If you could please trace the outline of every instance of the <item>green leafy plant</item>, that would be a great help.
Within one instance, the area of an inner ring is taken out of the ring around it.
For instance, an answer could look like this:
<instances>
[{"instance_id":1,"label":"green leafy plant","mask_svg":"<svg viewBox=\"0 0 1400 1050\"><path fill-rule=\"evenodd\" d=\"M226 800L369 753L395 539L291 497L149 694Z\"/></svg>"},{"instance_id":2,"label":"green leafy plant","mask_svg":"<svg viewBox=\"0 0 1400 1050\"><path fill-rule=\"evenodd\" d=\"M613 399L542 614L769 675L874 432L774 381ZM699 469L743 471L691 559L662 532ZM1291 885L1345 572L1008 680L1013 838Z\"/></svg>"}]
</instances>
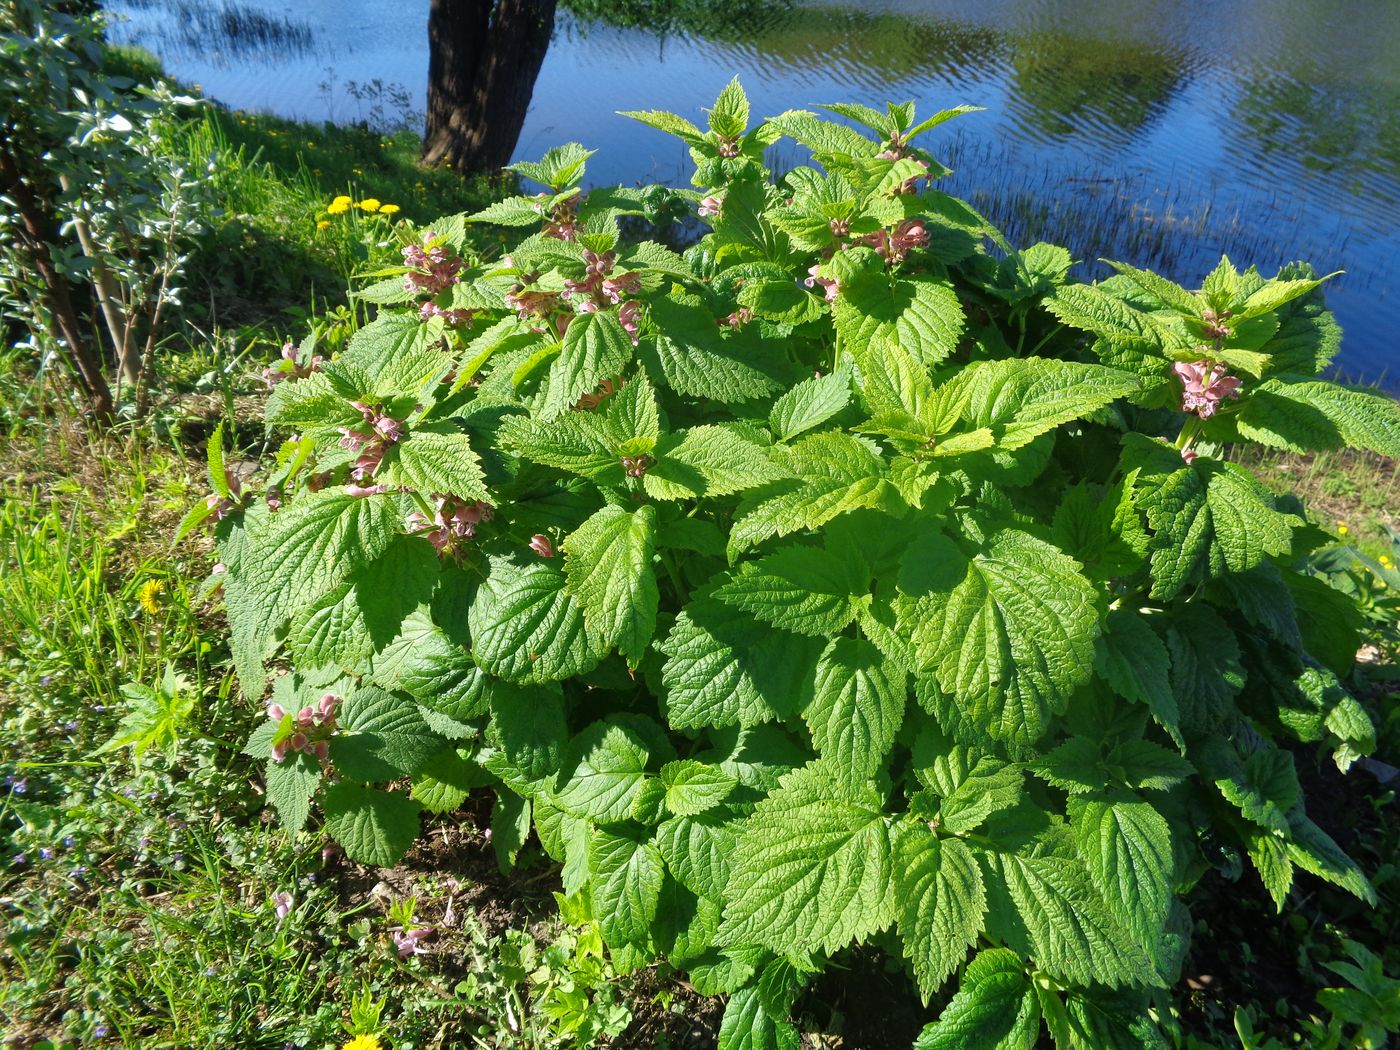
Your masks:
<instances>
[{"instance_id":1,"label":"green leafy plant","mask_svg":"<svg viewBox=\"0 0 1400 1050\"><path fill-rule=\"evenodd\" d=\"M667 190L581 189L588 150L571 143L515 170L544 189L430 225L357 295L380 309L334 359L276 385L267 424L290 433L267 479L234 492L224 481L221 434L210 466L233 653L244 693L272 699L246 751L267 761L268 796L290 830L305 827L317 802L326 831L362 863L392 865L420 833L420 813L451 813L478 787L494 791L493 844L507 866L532 832L560 864L569 907L594 920L621 971L664 958L703 993L729 995L720 1046L796 1047L789 1011L809 979L848 944L876 939L906 956L922 996L942 1005L919 1047L1035 1046L1043 1025L1059 1047L1160 1045L1153 1009L1177 977L1191 928L1183 897L1207 870L1246 855L1281 909L1299 870L1373 900L1367 877L1306 814L1292 749L1318 743L1344 768L1374 745L1369 718L1343 685L1359 644L1355 603L1303 569L1328 538L1227 456L1239 441L1296 449L1355 446L1400 456L1400 410L1385 397L1316 379L1338 349L1339 332L1306 265L1267 278L1223 260L1195 292L1126 265L1098 285L1071 281L1069 253L1047 243L1016 250L972 208L933 187L944 168L912 142L968 107L917 120L912 104L788 112L756 125L737 81L720 94L705 130L671 113L632 114L687 143L697 167L691 198L709 230L684 254L618 232ZM471 221L523 228L524 236L500 262L482 262L466 245ZM762 153L783 136L808 149L814 162L772 180Z\"/></svg>"}]
</instances>

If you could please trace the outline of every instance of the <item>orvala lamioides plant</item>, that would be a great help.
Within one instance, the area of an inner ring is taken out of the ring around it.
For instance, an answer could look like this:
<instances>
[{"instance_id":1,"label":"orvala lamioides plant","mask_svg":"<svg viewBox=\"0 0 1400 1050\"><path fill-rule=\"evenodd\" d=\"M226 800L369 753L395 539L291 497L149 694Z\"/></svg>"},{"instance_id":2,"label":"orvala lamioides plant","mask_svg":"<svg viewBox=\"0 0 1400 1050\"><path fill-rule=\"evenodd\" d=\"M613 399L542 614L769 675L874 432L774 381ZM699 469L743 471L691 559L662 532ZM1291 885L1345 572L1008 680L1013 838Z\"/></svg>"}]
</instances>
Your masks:
<instances>
[{"instance_id":1,"label":"orvala lamioides plant","mask_svg":"<svg viewBox=\"0 0 1400 1050\"><path fill-rule=\"evenodd\" d=\"M476 787L495 791L494 844L508 864L532 830L625 968L664 957L704 993L729 995L720 1046L796 1047L788 1011L805 982L845 945L873 938L904 952L923 996L942 1005L919 1047L1034 1046L1043 1020L1061 1048L1154 1045L1153 1001L1177 980L1191 927L1182 897L1210 867L1246 855L1281 909L1299 868L1370 899L1366 876L1306 814L1293 762L1298 743L1324 745L1343 769L1373 745L1370 720L1344 687L1358 643L1352 603L1298 566L1326 537L1226 455L1240 441L1298 450L1354 446L1400 456L1400 414L1388 398L1315 379L1338 349L1339 332L1306 265L1267 279L1223 261L1195 293L1127 265L1098 285L1070 281L1068 252L1046 243L1015 251L971 208L930 185L945 170L912 142L963 108L916 122L912 105L830 107L845 123L794 110L753 127L738 83L721 93L705 130L666 112L631 114L690 146L704 237L684 254L619 237L619 217L642 214L667 190L580 190L587 150L569 144L515 170L545 189L432 225L403 247L407 267L356 293L380 309L335 361L286 371L267 403L268 425L290 432L261 498L231 492L215 455L218 542L237 670L246 696L263 697L269 659L282 668L248 752L267 758L267 794L289 829L302 829L316 800L326 832L363 863L393 864L418 835L420 812L450 813ZM527 228L503 260L478 259L464 235L471 221ZM815 158L774 181L761 163L764 148L786 135Z\"/></svg>"}]
</instances>

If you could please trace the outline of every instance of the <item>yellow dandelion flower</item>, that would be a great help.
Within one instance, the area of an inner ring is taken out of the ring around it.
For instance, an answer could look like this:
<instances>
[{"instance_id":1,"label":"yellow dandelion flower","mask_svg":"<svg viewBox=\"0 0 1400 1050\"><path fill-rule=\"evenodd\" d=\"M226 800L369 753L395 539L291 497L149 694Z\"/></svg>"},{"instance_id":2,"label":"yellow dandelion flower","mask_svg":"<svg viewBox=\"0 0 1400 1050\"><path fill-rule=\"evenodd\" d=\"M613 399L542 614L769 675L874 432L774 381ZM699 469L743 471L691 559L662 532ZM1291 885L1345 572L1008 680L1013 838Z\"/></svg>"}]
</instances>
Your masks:
<instances>
[{"instance_id":1,"label":"yellow dandelion flower","mask_svg":"<svg viewBox=\"0 0 1400 1050\"><path fill-rule=\"evenodd\" d=\"M376 1035L361 1034L354 1037L348 1041L342 1046L341 1050L383 1050L382 1044Z\"/></svg>"},{"instance_id":2,"label":"yellow dandelion flower","mask_svg":"<svg viewBox=\"0 0 1400 1050\"><path fill-rule=\"evenodd\" d=\"M138 601L142 609L149 614L154 615L160 612L159 598L165 591L165 582L161 580L151 579L142 584L138 593Z\"/></svg>"},{"instance_id":3,"label":"yellow dandelion flower","mask_svg":"<svg viewBox=\"0 0 1400 1050\"><path fill-rule=\"evenodd\" d=\"M1344 536L1348 534L1350 530L1349 529L1345 522L1339 519L1336 523L1337 527L1337 531L1339 535Z\"/></svg>"},{"instance_id":4,"label":"yellow dandelion flower","mask_svg":"<svg viewBox=\"0 0 1400 1050\"><path fill-rule=\"evenodd\" d=\"M338 214L346 212L351 207L352 201L351 197L345 195L341 195L334 198L332 202L327 206L327 211L332 214Z\"/></svg>"},{"instance_id":5,"label":"yellow dandelion flower","mask_svg":"<svg viewBox=\"0 0 1400 1050\"><path fill-rule=\"evenodd\" d=\"M373 198L367 198L357 203L356 207L366 212L374 212L379 210L380 206L380 200Z\"/></svg>"},{"instance_id":6,"label":"yellow dandelion flower","mask_svg":"<svg viewBox=\"0 0 1400 1050\"><path fill-rule=\"evenodd\" d=\"M324 229L328 228L331 224L329 220L324 220L324 219L317 222L317 229Z\"/></svg>"},{"instance_id":7,"label":"yellow dandelion flower","mask_svg":"<svg viewBox=\"0 0 1400 1050\"><path fill-rule=\"evenodd\" d=\"M400 211L400 206L393 204L383 204L379 210L381 214L390 215L394 214Z\"/></svg>"}]
</instances>

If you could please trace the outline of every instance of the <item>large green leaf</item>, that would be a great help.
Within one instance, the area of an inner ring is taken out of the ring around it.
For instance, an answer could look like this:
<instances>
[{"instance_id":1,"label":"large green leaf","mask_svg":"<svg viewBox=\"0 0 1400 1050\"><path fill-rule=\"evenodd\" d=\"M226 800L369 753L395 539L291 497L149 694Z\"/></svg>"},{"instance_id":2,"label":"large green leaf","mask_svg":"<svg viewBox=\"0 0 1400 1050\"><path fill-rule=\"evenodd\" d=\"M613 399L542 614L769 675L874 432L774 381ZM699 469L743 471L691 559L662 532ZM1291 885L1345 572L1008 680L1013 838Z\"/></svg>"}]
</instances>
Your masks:
<instances>
[{"instance_id":1,"label":"large green leaf","mask_svg":"<svg viewBox=\"0 0 1400 1050\"><path fill-rule=\"evenodd\" d=\"M609 943L613 945L645 941L657 912L664 874L663 860L655 844L633 833L616 834L598 829L591 838L589 864L592 872L591 891L594 912Z\"/></svg>"},{"instance_id":2,"label":"large green leaf","mask_svg":"<svg viewBox=\"0 0 1400 1050\"><path fill-rule=\"evenodd\" d=\"M894 856L897 895L900 903L899 928L905 954L911 961L925 1003L934 995L945 980L961 963L982 930L986 901L981 870L968 848L957 838L940 839L922 823L909 821L899 827Z\"/></svg>"},{"instance_id":3,"label":"large green leaf","mask_svg":"<svg viewBox=\"0 0 1400 1050\"><path fill-rule=\"evenodd\" d=\"M715 597L777 627L818 637L829 637L843 630L870 601L870 582L868 574L860 562L809 546L788 546L754 562L746 562L730 579L715 590Z\"/></svg>"},{"instance_id":4,"label":"large green leaf","mask_svg":"<svg viewBox=\"0 0 1400 1050\"><path fill-rule=\"evenodd\" d=\"M1086 416L1141 386L1137 378L1129 373L1099 365L1035 358L990 362L974 367L969 383L966 417L973 427L990 429L998 449L1015 450L1063 423Z\"/></svg>"},{"instance_id":5,"label":"large green leaf","mask_svg":"<svg viewBox=\"0 0 1400 1050\"><path fill-rule=\"evenodd\" d=\"M647 743L634 727L617 722L601 721L593 723L571 741L554 795L554 802L566 812L602 823L616 823L627 819L647 777L645 771L650 754Z\"/></svg>"},{"instance_id":6,"label":"large green leaf","mask_svg":"<svg viewBox=\"0 0 1400 1050\"><path fill-rule=\"evenodd\" d=\"M1040 1012L1036 994L1022 962L1013 951L1000 948L981 952L966 969L958 992L948 1004L937 1021L924 1029L915 1044L915 1050L1034 1050L1039 1033Z\"/></svg>"},{"instance_id":7,"label":"large green leaf","mask_svg":"<svg viewBox=\"0 0 1400 1050\"><path fill-rule=\"evenodd\" d=\"M891 821L881 812L879 796L868 789L856 791L820 764L789 773L778 789L761 801L747 822L735 852L732 878L725 890L726 910L719 941L729 945L758 944L777 952L835 950L890 923L895 909L891 863Z\"/></svg>"},{"instance_id":8,"label":"large green leaf","mask_svg":"<svg viewBox=\"0 0 1400 1050\"><path fill-rule=\"evenodd\" d=\"M471 606L468 621L476 660L484 669L507 680L524 683L561 680L586 672L598 663L601 649L589 635L579 601L566 592L566 578L555 567L537 560L525 564L500 556L491 558L488 575Z\"/></svg>"},{"instance_id":9,"label":"large green leaf","mask_svg":"<svg viewBox=\"0 0 1400 1050\"><path fill-rule=\"evenodd\" d=\"M418 805L402 793L388 793L347 782L328 786L321 794L321 804L326 816L326 831L345 851L346 857L360 863L387 868L398 862L419 835Z\"/></svg>"},{"instance_id":10,"label":"large green leaf","mask_svg":"<svg viewBox=\"0 0 1400 1050\"><path fill-rule=\"evenodd\" d=\"M855 353L879 340L892 340L925 365L936 364L950 355L956 348L966 322L957 294L950 285L929 277L889 278L885 274L867 272L854 281L843 284L835 311L836 329L843 342Z\"/></svg>"},{"instance_id":11,"label":"large green leaf","mask_svg":"<svg viewBox=\"0 0 1400 1050\"><path fill-rule=\"evenodd\" d=\"M1127 795L1091 795L1074 798L1070 804L1071 826L1076 833L1076 841L1094 886L1117 914L1125 918L1138 943L1153 952L1162 934L1172 897L1174 868L1171 830L1164 818L1148 803Z\"/></svg>"},{"instance_id":12,"label":"large green leaf","mask_svg":"<svg viewBox=\"0 0 1400 1050\"><path fill-rule=\"evenodd\" d=\"M877 648L866 640L838 636L829 643L817 664L813 699L803 713L819 755L856 786L875 775L884 764L904 717L906 701L905 671L889 665Z\"/></svg>"},{"instance_id":13,"label":"large green leaf","mask_svg":"<svg viewBox=\"0 0 1400 1050\"><path fill-rule=\"evenodd\" d=\"M654 552L656 512L652 506L643 506L634 511L608 505L594 514L563 542L565 575L568 591L581 606L586 627L606 647L615 647L634 665L640 660L654 634L659 596L651 562Z\"/></svg>"},{"instance_id":14,"label":"large green leaf","mask_svg":"<svg viewBox=\"0 0 1400 1050\"><path fill-rule=\"evenodd\" d=\"M671 725L678 729L755 724L795 713L810 693L812 671L820 642L814 639L800 638L761 624L741 611L702 595L690 603L677 618L669 636L656 647L667 656L662 672L664 710Z\"/></svg>"},{"instance_id":15,"label":"large green leaf","mask_svg":"<svg viewBox=\"0 0 1400 1050\"><path fill-rule=\"evenodd\" d=\"M402 484L424 495L454 495L464 499L493 502L487 491L479 460L471 446L470 439L450 422L430 424L413 429L392 447L381 468L384 484Z\"/></svg>"},{"instance_id":16,"label":"large green leaf","mask_svg":"<svg viewBox=\"0 0 1400 1050\"><path fill-rule=\"evenodd\" d=\"M1023 532L1007 530L996 535L986 549L970 558L942 534L928 534L912 548L900 573L900 626L911 635L921 669L934 675L943 691L952 695L967 717L995 738L1027 745L1044 731L1052 714L1063 710L1072 692L1089 678L1098 626L1095 590L1080 573L1078 564L1050 545Z\"/></svg>"},{"instance_id":17,"label":"large green leaf","mask_svg":"<svg viewBox=\"0 0 1400 1050\"><path fill-rule=\"evenodd\" d=\"M548 396L541 410L541 417L548 420L562 415L584 395L593 392L603 380L613 378L620 374L632 355L633 345L630 337L622 327L615 312L608 310L574 316L564 334L562 351L550 368Z\"/></svg>"},{"instance_id":18,"label":"large green leaf","mask_svg":"<svg viewBox=\"0 0 1400 1050\"><path fill-rule=\"evenodd\" d=\"M1082 985L1096 983L1115 987L1125 984L1161 984L1146 951L1136 942L1125 919L1109 907L1095 891L1086 872L1079 864L1056 857L1001 853L988 858L997 876L991 886L1007 896L992 895L990 913L992 927L1010 946L1033 958L1037 967L1056 979ZM1003 904L1012 905L1014 912L1007 913Z\"/></svg>"},{"instance_id":19,"label":"large green leaf","mask_svg":"<svg viewBox=\"0 0 1400 1050\"><path fill-rule=\"evenodd\" d=\"M1326 450L1345 446L1372 451L1389 458L1400 458L1400 407L1393 397L1376 390L1350 388L1323 381L1293 381L1289 376L1268 379L1249 392L1234 419L1241 435L1269 446L1299 451Z\"/></svg>"}]
</instances>

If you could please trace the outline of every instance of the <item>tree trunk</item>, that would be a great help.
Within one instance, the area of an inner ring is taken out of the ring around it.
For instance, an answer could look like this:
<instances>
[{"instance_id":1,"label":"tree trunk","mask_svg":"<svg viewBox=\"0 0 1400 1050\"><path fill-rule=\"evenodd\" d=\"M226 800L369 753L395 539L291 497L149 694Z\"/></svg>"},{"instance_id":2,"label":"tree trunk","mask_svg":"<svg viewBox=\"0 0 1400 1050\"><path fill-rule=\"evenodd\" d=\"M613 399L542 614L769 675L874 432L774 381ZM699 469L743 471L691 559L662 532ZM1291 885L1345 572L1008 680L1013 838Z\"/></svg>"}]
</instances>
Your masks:
<instances>
[{"instance_id":1,"label":"tree trunk","mask_svg":"<svg viewBox=\"0 0 1400 1050\"><path fill-rule=\"evenodd\" d=\"M0 187L15 203L21 221L18 230L18 241L38 277L46 316L55 342L62 348L65 343L70 366L97 421L107 425L114 417L114 402L102 367L101 356L88 339L72 302L67 279L51 262L51 245L58 242L58 223L21 175L18 161L5 150L0 149Z\"/></svg>"},{"instance_id":2,"label":"tree trunk","mask_svg":"<svg viewBox=\"0 0 1400 1050\"><path fill-rule=\"evenodd\" d=\"M426 165L449 165L468 173L496 171L508 163L516 145L553 29L556 0L432 0L429 21L429 74L427 126L422 159Z\"/></svg>"}]
</instances>

